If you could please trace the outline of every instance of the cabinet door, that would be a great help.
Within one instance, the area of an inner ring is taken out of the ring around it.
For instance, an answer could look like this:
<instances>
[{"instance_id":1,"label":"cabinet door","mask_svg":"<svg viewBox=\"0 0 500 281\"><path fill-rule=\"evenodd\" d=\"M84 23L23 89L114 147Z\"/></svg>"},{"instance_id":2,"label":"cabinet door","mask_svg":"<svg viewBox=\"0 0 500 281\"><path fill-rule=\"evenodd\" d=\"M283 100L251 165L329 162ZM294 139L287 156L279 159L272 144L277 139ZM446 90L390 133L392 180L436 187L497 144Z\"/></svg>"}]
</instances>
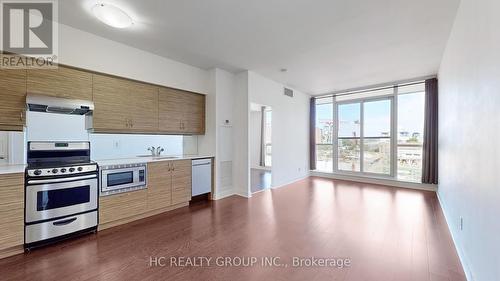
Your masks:
<instances>
[{"instance_id":1,"label":"cabinet door","mask_svg":"<svg viewBox=\"0 0 500 281\"><path fill-rule=\"evenodd\" d=\"M183 128L185 133L200 134L205 134L205 96L200 94L186 93L186 102L184 106L184 124Z\"/></svg>"},{"instance_id":2,"label":"cabinet door","mask_svg":"<svg viewBox=\"0 0 500 281\"><path fill-rule=\"evenodd\" d=\"M146 211L147 190L142 190L101 197L99 199L99 220L100 224L112 222L118 220L123 219L142 214Z\"/></svg>"},{"instance_id":3,"label":"cabinet door","mask_svg":"<svg viewBox=\"0 0 500 281\"><path fill-rule=\"evenodd\" d=\"M30 93L34 93L63 98L67 98L83 100L92 100L92 74L89 72L82 71L66 67L60 66L56 69L31 69L27 70L27 91Z\"/></svg>"},{"instance_id":4,"label":"cabinet door","mask_svg":"<svg viewBox=\"0 0 500 281\"><path fill-rule=\"evenodd\" d=\"M182 92L173 89L165 88L159 88L159 130L163 132L176 133L182 133L182 123L184 115L184 111L185 97Z\"/></svg>"},{"instance_id":5,"label":"cabinet door","mask_svg":"<svg viewBox=\"0 0 500 281\"><path fill-rule=\"evenodd\" d=\"M172 205L189 202L191 199L191 186L192 164L191 160L179 160L175 161L172 161L173 165L172 176Z\"/></svg>"},{"instance_id":6,"label":"cabinet door","mask_svg":"<svg viewBox=\"0 0 500 281\"><path fill-rule=\"evenodd\" d=\"M165 161L161 162L157 162L148 164L148 172L147 180L148 178L147 186L148 184L147 192L148 190L147 205L149 211L150 211L167 207L171 205L172 185L171 163L170 161Z\"/></svg>"},{"instance_id":7,"label":"cabinet door","mask_svg":"<svg viewBox=\"0 0 500 281\"><path fill-rule=\"evenodd\" d=\"M126 80L95 74L93 77L93 99L95 107L93 115L93 126L94 130L102 132L126 132L131 128L132 112L131 100L128 93L130 82Z\"/></svg>"},{"instance_id":8,"label":"cabinet door","mask_svg":"<svg viewBox=\"0 0 500 281\"><path fill-rule=\"evenodd\" d=\"M136 82L130 82L127 100L131 109L130 113L131 115L131 130L139 132L154 132L158 131L158 87Z\"/></svg>"},{"instance_id":9,"label":"cabinet door","mask_svg":"<svg viewBox=\"0 0 500 281\"><path fill-rule=\"evenodd\" d=\"M26 70L20 70L0 69L0 94L1 98L0 107L0 130L11 130L22 131L25 123L26 93Z\"/></svg>"},{"instance_id":10,"label":"cabinet door","mask_svg":"<svg viewBox=\"0 0 500 281\"><path fill-rule=\"evenodd\" d=\"M0 217L0 250L2 250L21 245L24 243L24 173L18 174L0 175L0 214L2 214Z\"/></svg>"}]
</instances>

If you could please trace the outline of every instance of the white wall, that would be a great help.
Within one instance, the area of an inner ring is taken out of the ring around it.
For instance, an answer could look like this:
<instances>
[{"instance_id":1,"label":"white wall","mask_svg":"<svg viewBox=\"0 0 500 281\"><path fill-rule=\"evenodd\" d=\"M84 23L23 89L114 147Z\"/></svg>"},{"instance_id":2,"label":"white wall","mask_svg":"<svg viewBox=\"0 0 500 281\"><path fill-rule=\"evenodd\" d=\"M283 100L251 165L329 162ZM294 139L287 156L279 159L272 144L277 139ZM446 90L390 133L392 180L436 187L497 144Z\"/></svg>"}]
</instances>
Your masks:
<instances>
[{"instance_id":1,"label":"white wall","mask_svg":"<svg viewBox=\"0 0 500 281\"><path fill-rule=\"evenodd\" d=\"M233 187L235 194L247 197L251 197L250 186L250 163L249 156L250 152L249 147L249 111L250 107L249 98L249 72L243 72L236 75L236 90L233 97L233 136L232 140L233 144Z\"/></svg>"},{"instance_id":2,"label":"white wall","mask_svg":"<svg viewBox=\"0 0 500 281\"><path fill-rule=\"evenodd\" d=\"M278 187L308 176L309 142L309 96L294 89L294 97L292 98L284 95L284 85L278 83L253 72L248 72L248 77L249 101L253 103L263 104L267 106L271 106L273 111L272 120L273 131L272 136L272 187Z\"/></svg>"},{"instance_id":3,"label":"white wall","mask_svg":"<svg viewBox=\"0 0 500 281\"><path fill-rule=\"evenodd\" d=\"M59 24L59 62L68 65L166 86L203 93L208 93L209 72L205 70L162 57L61 24ZM27 118L27 126L26 133L12 134L9 150L13 152L9 160L13 164L25 163L25 141L36 140L92 140L92 154L94 159L125 157L146 153L145 148L150 145L157 145L167 146L167 154L197 153L197 137L184 138L177 136L138 136L116 135L89 135L83 128L84 121L82 117L75 116L53 115L29 112Z\"/></svg>"},{"instance_id":4,"label":"white wall","mask_svg":"<svg viewBox=\"0 0 500 281\"><path fill-rule=\"evenodd\" d=\"M262 116L261 111L250 111L249 128L250 131L249 134L250 142L249 140L250 150L250 165L252 168L256 168L260 167L260 161L261 139L261 128Z\"/></svg>"},{"instance_id":5,"label":"white wall","mask_svg":"<svg viewBox=\"0 0 500 281\"><path fill-rule=\"evenodd\" d=\"M233 136L233 128L235 124L233 109L236 92L236 75L220 69L214 70L214 79L216 87L216 97L214 125L216 132L216 187L215 198L221 198L235 193L234 187L234 177L233 173L234 169ZM227 119L230 124L225 124Z\"/></svg>"},{"instance_id":6,"label":"white wall","mask_svg":"<svg viewBox=\"0 0 500 281\"><path fill-rule=\"evenodd\" d=\"M142 81L187 90L203 93L208 93L208 88L209 75L208 71L149 53L114 41L61 24L59 24L59 62L68 65Z\"/></svg>"},{"instance_id":7,"label":"white wall","mask_svg":"<svg viewBox=\"0 0 500 281\"><path fill-rule=\"evenodd\" d=\"M443 59L439 73L439 104L439 180L438 193L450 227L469 280L481 281L500 280L500 191L499 187L500 177L500 149L498 143L500 139L500 91L500 18L497 13L500 9L500 2L496 0L462 0L456 19ZM461 216L464 220L463 231L459 229Z\"/></svg>"}]
</instances>

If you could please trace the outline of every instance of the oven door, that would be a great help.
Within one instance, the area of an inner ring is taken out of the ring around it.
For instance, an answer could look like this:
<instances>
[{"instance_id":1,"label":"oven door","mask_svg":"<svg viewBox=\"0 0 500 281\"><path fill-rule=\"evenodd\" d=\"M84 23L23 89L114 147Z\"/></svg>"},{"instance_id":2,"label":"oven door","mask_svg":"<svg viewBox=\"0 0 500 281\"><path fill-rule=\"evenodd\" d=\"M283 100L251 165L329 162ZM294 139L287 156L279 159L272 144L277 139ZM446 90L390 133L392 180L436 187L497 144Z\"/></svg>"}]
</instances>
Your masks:
<instances>
[{"instance_id":1,"label":"oven door","mask_svg":"<svg viewBox=\"0 0 500 281\"><path fill-rule=\"evenodd\" d=\"M26 200L25 215L26 223L29 223L72 215L97 209L98 180L95 174L90 176L83 176L63 179L29 180L26 189Z\"/></svg>"}]
</instances>

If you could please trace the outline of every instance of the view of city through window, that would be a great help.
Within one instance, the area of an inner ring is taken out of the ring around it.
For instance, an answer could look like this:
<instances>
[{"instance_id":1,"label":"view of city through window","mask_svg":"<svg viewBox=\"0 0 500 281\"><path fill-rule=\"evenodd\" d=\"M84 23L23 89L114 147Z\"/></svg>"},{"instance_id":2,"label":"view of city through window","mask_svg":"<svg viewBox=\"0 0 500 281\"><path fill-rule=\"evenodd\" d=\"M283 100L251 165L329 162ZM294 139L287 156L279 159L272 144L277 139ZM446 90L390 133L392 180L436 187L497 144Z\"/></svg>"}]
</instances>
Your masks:
<instances>
[{"instance_id":1,"label":"view of city through window","mask_svg":"<svg viewBox=\"0 0 500 281\"><path fill-rule=\"evenodd\" d=\"M392 145L392 136L391 125L393 121L392 107L396 105L397 113L397 129L395 138L396 142L394 151L397 153L394 176L403 181L420 182L421 178L425 93L422 84L399 87L397 99L392 96L385 96L381 98L374 97L372 92L368 99L350 101L345 99L340 102L331 97L316 99L316 148L317 170L326 172L339 171L390 176L393 168ZM337 121L333 116L337 116Z\"/></svg>"}]
</instances>

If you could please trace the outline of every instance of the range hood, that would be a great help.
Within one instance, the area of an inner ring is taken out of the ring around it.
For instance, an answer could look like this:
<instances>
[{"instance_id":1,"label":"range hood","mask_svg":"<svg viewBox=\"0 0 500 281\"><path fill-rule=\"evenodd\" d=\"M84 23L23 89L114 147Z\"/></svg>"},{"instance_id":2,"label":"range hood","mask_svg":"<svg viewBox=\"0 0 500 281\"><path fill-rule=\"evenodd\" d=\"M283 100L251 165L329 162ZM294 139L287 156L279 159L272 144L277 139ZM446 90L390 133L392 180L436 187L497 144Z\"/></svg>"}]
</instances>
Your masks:
<instances>
[{"instance_id":1,"label":"range hood","mask_svg":"<svg viewBox=\"0 0 500 281\"><path fill-rule=\"evenodd\" d=\"M81 115L86 115L90 113L94 110L94 103L91 101L69 99L63 98L59 98L36 94L28 93L26 99L27 107L29 111L52 113L64 114Z\"/></svg>"}]
</instances>

